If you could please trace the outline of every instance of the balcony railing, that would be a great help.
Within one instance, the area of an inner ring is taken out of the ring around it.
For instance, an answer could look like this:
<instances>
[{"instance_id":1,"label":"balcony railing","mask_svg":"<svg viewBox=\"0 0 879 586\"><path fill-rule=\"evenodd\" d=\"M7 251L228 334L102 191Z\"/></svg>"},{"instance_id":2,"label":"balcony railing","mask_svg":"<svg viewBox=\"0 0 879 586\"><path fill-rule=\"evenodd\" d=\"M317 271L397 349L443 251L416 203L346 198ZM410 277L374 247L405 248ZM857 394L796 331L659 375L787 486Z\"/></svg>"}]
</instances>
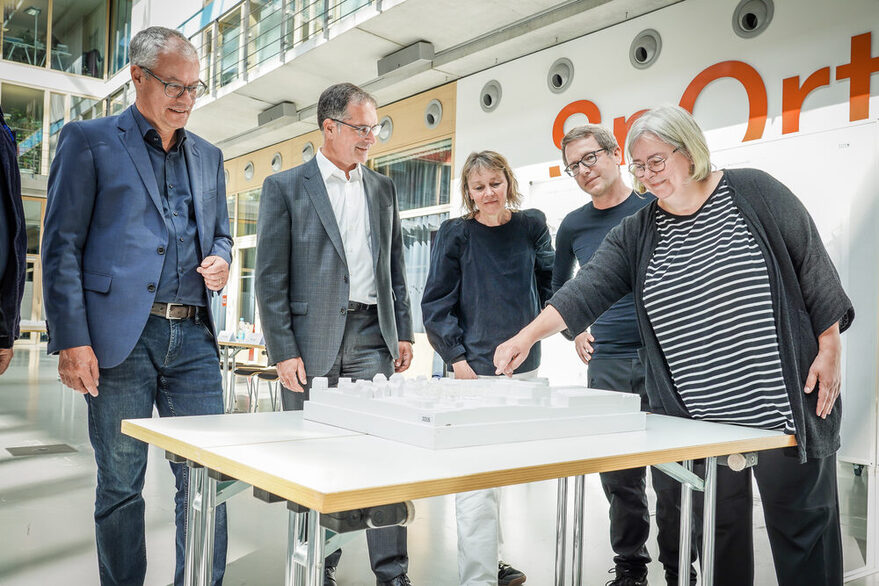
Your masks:
<instances>
[{"instance_id":1,"label":"balcony railing","mask_svg":"<svg viewBox=\"0 0 879 586\"><path fill-rule=\"evenodd\" d=\"M380 4L379 0L215 0L181 25L178 29L191 40L198 50L201 66L201 78L208 84L211 95L216 95L217 90L238 80L246 80L264 65L283 63L289 51L321 36L327 37L330 27L366 6Z\"/></svg>"}]
</instances>

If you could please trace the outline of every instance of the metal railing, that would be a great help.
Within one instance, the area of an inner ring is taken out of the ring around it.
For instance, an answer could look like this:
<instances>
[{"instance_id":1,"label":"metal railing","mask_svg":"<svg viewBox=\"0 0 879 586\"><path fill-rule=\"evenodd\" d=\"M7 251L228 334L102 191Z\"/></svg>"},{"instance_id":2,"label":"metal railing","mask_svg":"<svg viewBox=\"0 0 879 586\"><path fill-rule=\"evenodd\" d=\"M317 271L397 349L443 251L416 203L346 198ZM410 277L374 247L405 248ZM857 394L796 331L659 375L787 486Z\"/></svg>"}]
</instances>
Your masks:
<instances>
[{"instance_id":1,"label":"metal railing","mask_svg":"<svg viewBox=\"0 0 879 586\"><path fill-rule=\"evenodd\" d=\"M215 0L177 28L197 47L201 66L201 79L207 83L211 94L215 96L218 89L240 80L246 81L265 65L283 63L289 51L311 40L328 37L330 27L364 7L379 4L379 0Z\"/></svg>"}]
</instances>

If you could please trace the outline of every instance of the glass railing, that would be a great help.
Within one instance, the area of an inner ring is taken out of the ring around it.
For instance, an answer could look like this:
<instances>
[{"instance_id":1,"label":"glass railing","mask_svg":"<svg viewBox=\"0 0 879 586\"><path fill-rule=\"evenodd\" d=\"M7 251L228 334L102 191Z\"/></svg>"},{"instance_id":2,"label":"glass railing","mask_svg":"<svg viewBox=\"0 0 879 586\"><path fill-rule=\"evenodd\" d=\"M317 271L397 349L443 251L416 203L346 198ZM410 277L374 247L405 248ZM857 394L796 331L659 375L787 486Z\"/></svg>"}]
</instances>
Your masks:
<instances>
[{"instance_id":1,"label":"glass railing","mask_svg":"<svg viewBox=\"0 0 879 586\"><path fill-rule=\"evenodd\" d=\"M201 64L201 77L208 85L211 92L238 80L246 80L252 75L256 75L261 67L282 62L289 51L323 35L332 26L364 7L376 4L377 0L214 0L177 28L191 40L198 50Z\"/></svg>"}]
</instances>

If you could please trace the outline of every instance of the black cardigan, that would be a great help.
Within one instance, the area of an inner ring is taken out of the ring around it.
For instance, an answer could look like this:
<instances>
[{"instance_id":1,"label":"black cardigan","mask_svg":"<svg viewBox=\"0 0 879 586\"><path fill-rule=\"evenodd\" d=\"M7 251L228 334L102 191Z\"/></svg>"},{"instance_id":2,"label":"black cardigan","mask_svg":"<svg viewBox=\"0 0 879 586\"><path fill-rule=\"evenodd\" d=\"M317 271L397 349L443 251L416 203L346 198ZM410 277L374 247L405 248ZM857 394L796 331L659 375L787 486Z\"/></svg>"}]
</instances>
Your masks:
<instances>
[{"instance_id":1,"label":"black cardigan","mask_svg":"<svg viewBox=\"0 0 879 586\"><path fill-rule=\"evenodd\" d=\"M818 392L806 395L803 390L810 366L818 351L818 335L838 321L842 333L854 320L854 311L812 219L800 201L782 184L764 172L753 169L724 170L734 201L759 245L767 264L784 378L793 413L800 459L825 457L836 452L840 444L841 403L839 399L825 420L816 415ZM631 290L634 294L638 324L644 345L641 353L647 368L647 390L652 411L673 416L691 417L674 388L666 362L644 307L643 292L646 270L657 240L654 216L657 204L653 202L625 220L609 234L590 262L547 302L557 308L571 332L580 333L618 299Z\"/></svg>"}]
</instances>

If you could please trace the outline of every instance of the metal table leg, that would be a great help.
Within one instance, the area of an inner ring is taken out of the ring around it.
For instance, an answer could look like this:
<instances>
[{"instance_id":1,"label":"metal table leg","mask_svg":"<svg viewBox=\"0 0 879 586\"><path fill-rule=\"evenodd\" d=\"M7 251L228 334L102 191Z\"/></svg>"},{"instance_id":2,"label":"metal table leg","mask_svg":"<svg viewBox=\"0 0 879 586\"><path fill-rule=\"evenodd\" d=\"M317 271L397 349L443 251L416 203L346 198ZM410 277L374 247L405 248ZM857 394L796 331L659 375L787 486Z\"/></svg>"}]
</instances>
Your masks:
<instances>
[{"instance_id":1,"label":"metal table leg","mask_svg":"<svg viewBox=\"0 0 879 586\"><path fill-rule=\"evenodd\" d=\"M285 581L285 586L306 586L306 567L302 558L302 550L307 547L306 541L307 529L307 513L299 512L289 508L288 513L288 539Z\"/></svg>"},{"instance_id":2,"label":"metal table leg","mask_svg":"<svg viewBox=\"0 0 879 586\"><path fill-rule=\"evenodd\" d=\"M555 577L554 584L557 586L564 586L565 578L566 534L567 508L567 498L568 478L558 478L557 506L557 519L556 526L557 536L555 558Z\"/></svg>"},{"instance_id":3,"label":"metal table leg","mask_svg":"<svg viewBox=\"0 0 879 586\"><path fill-rule=\"evenodd\" d=\"M680 507L681 511L680 526L679 555L679 571L678 586L689 586L690 576L689 568L691 561L691 542L692 520L692 488L690 484L686 482L681 482L681 500ZM691 473L693 469L693 463L690 459L682 463L684 468Z\"/></svg>"},{"instance_id":4,"label":"metal table leg","mask_svg":"<svg viewBox=\"0 0 879 586\"><path fill-rule=\"evenodd\" d=\"M702 586L713 586L714 569L715 521L716 489L716 472L717 458L708 456L705 461L704 490L703 517L702 571Z\"/></svg>"},{"instance_id":5,"label":"metal table leg","mask_svg":"<svg viewBox=\"0 0 879 586\"><path fill-rule=\"evenodd\" d=\"M320 515L319 511L309 510L307 514L308 539L307 560L307 579L306 586L323 586L325 537L325 529L321 526L319 521Z\"/></svg>"},{"instance_id":6,"label":"metal table leg","mask_svg":"<svg viewBox=\"0 0 879 586\"><path fill-rule=\"evenodd\" d=\"M585 475L580 475L575 478L574 494L574 512L572 548L573 549L572 564L572 586L581 586L582 582L583 566L584 559L583 552L584 545L585 499Z\"/></svg>"}]
</instances>

